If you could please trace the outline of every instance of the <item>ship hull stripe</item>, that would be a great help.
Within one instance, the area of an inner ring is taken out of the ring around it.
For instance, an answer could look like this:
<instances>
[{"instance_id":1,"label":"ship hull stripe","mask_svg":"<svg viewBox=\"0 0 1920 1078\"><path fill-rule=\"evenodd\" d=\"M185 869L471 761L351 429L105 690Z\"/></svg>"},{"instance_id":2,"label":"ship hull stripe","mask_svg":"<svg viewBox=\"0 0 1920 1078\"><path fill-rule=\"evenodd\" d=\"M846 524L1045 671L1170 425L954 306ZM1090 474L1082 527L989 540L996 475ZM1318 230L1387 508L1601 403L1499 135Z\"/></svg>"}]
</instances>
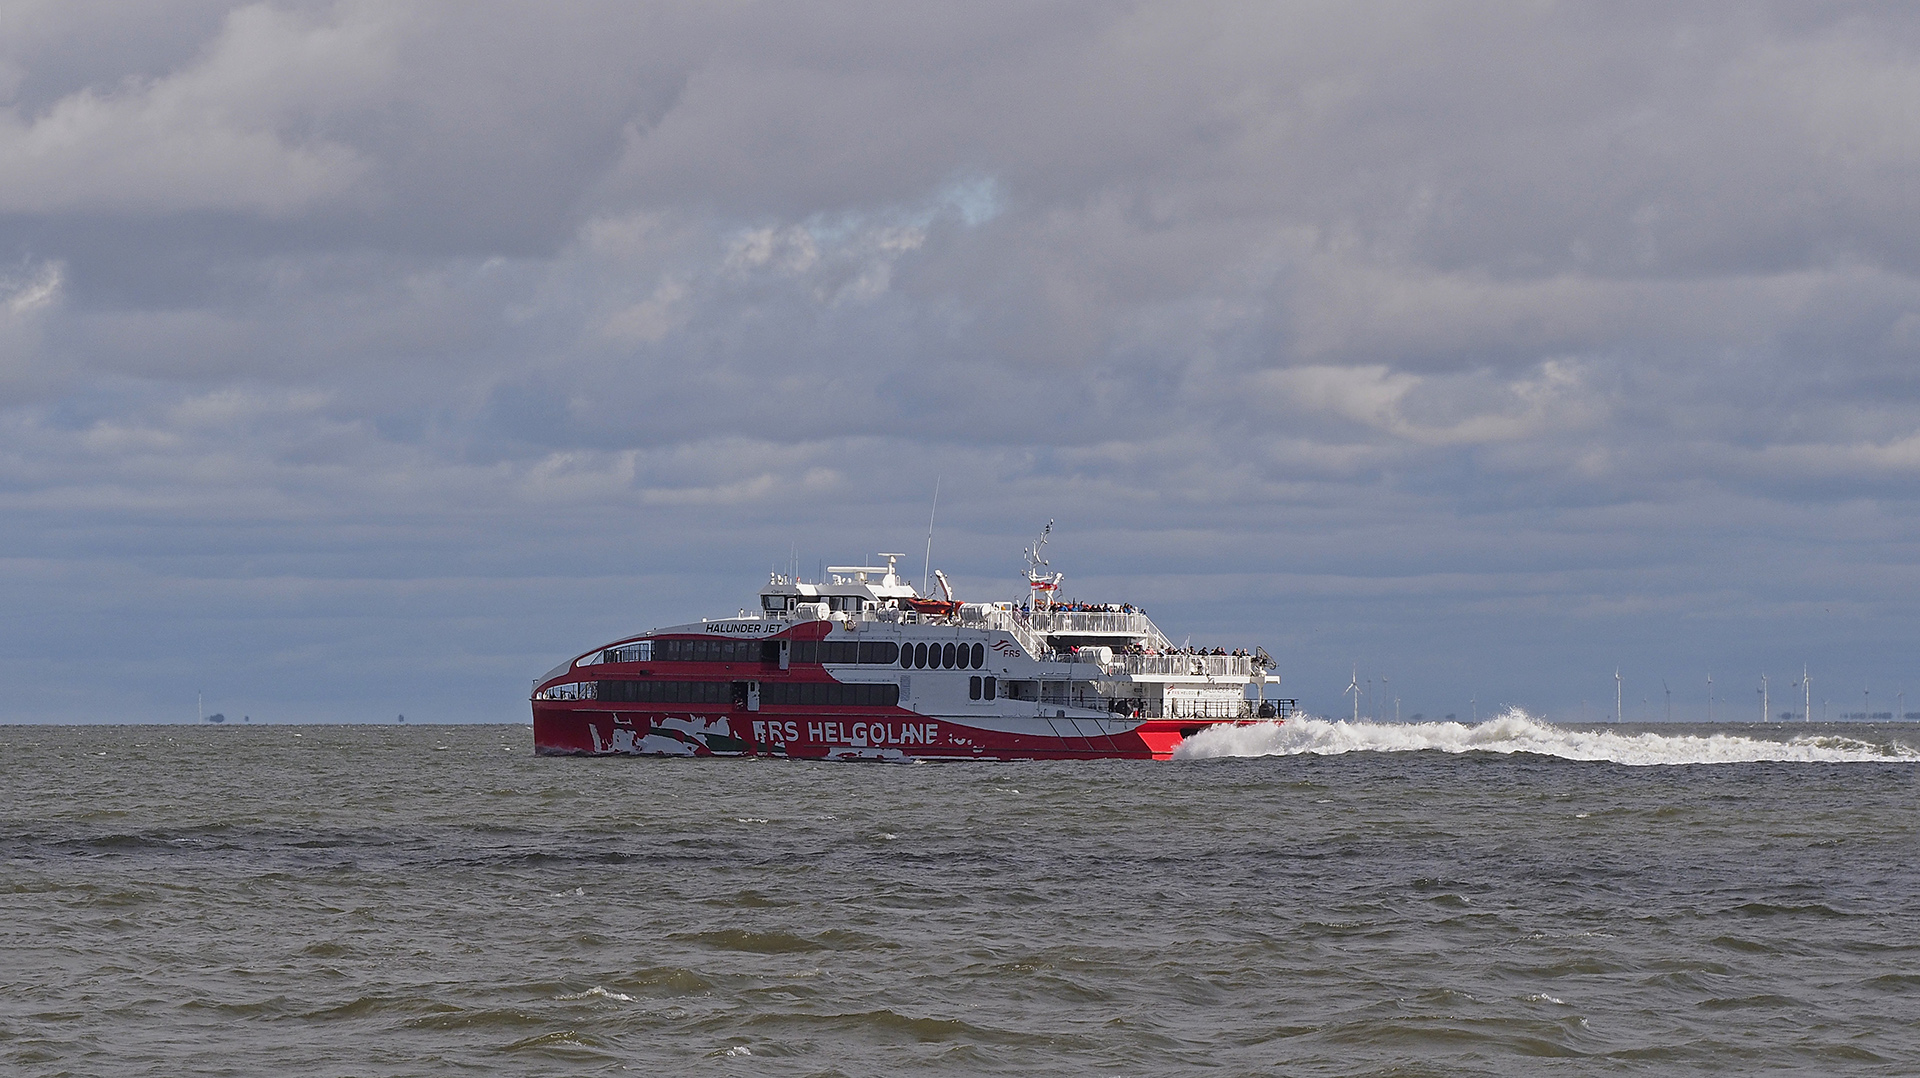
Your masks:
<instances>
[{"instance_id":1,"label":"ship hull stripe","mask_svg":"<svg viewBox=\"0 0 1920 1078\"><path fill-rule=\"evenodd\" d=\"M540 701L534 707L534 742L539 754L595 756L618 755L872 760L1169 759L1180 741L1207 726L1245 724L1245 719L1204 719L1100 721L1037 717L1023 719L997 716L987 725L966 716L925 715L903 709L775 714L688 710L640 711L614 705Z\"/></svg>"}]
</instances>

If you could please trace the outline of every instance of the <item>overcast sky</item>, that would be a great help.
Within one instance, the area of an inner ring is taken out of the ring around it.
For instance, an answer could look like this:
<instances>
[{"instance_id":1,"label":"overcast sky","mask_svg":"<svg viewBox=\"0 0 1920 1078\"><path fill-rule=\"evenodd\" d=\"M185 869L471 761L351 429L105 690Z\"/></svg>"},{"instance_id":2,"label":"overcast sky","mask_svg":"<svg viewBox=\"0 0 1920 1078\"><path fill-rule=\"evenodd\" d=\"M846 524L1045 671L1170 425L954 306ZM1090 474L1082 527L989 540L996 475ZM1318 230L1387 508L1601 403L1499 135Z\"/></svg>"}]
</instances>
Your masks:
<instances>
[{"instance_id":1,"label":"overcast sky","mask_svg":"<svg viewBox=\"0 0 1920 1078\"><path fill-rule=\"evenodd\" d=\"M1509 703L1562 719L1611 710L1617 665L1631 717L1704 717L1711 672L1719 717L1758 717L1762 672L1781 711L1805 662L1819 711L1920 709L1920 13L1907 3L1053 4L149 4L7 1L0 26L0 720L194 720L197 705L254 721L523 719L529 682L556 662L618 635L749 606L769 569L921 550L937 481L935 558L970 600L1014 595L1022 545L1051 518L1069 596L1144 603L1175 639L1273 651L1290 695L1332 714L1357 663L1369 712L1469 716Z\"/></svg>"}]
</instances>

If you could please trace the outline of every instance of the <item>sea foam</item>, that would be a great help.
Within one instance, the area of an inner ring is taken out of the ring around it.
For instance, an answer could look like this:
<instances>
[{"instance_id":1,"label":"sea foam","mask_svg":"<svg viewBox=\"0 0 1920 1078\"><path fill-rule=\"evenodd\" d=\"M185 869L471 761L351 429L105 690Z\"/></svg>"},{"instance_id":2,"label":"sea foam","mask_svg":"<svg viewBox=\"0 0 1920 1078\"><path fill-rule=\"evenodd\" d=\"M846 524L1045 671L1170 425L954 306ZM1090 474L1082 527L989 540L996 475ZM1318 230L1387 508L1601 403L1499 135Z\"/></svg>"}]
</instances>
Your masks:
<instances>
[{"instance_id":1,"label":"sea foam","mask_svg":"<svg viewBox=\"0 0 1920 1078\"><path fill-rule=\"evenodd\" d=\"M1776 740L1724 733L1706 735L1567 730L1555 727L1516 708L1480 723L1428 722L1397 724L1337 721L1306 717L1241 726L1215 726L1183 741L1173 753L1176 759L1305 754L1334 755L1352 752L1410 752L1414 751L1528 753L1586 761L1604 761L1637 766L1719 763L1791 762L1920 762L1920 753L1901 744L1878 744L1838 735L1808 735Z\"/></svg>"}]
</instances>

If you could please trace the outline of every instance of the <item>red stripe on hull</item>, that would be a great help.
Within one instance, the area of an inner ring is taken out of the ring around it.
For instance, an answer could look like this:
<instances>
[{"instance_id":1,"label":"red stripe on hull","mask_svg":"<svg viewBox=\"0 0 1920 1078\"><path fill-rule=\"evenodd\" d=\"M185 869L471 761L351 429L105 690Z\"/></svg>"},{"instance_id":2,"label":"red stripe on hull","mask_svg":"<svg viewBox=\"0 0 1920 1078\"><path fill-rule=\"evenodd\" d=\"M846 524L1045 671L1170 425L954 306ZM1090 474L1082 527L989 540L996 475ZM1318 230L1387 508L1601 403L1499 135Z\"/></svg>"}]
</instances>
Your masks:
<instances>
[{"instance_id":1,"label":"red stripe on hull","mask_svg":"<svg viewBox=\"0 0 1920 1078\"><path fill-rule=\"evenodd\" d=\"M955 720L896 709L875 713L794 713L679 710L646 711L623 708L584 707L575 702L539 701L533 704L535 749L542 755L762 756L789 758L901 760L928 759L1168 759L1182 739L1205 727L1238 720L1148 720L1123 733L1080 736L990 730ZM1052 730L1049 720L1035 718L1031 723Z\"/></svg>"}]
</instances>

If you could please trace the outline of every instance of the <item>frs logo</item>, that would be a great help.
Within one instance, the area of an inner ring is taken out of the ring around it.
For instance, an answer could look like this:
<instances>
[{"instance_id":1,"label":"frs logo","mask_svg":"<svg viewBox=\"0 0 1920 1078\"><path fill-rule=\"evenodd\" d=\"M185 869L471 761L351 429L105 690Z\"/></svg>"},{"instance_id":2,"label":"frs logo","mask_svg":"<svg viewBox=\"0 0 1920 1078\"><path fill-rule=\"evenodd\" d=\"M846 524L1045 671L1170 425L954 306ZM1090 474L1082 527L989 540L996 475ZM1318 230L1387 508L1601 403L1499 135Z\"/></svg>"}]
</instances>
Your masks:
<instances>
[{"instance_id":1,"label":"frs logo","mask_svg":"<svg viewBox=\"0 0 1920 1078\"><path fill-rule=\"evenodd\" d=\"M1017 656L1021 653L1019 647L1009 640L1004 639L991 644L992 650L1010 657Z\"/></svg>"}]
</instances>

